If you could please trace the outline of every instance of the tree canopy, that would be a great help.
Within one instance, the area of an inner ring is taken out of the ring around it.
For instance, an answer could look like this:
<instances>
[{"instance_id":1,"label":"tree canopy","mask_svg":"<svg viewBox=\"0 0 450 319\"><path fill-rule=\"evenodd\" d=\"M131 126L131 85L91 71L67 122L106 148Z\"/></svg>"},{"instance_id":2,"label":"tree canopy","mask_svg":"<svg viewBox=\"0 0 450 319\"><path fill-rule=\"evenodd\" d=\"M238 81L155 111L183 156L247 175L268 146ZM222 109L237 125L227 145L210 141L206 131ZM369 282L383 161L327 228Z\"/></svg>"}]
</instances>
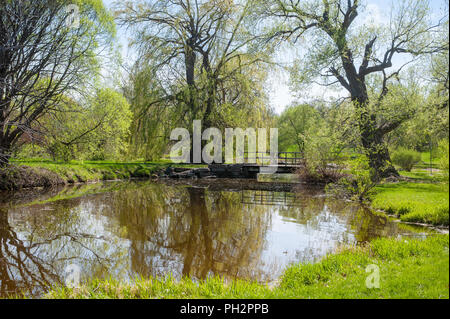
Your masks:
<instances>
[{"instance_id":1,"label":"tree canopy","mask_svg":"<svg viewBox=\"0 0 450 319\"><path fill-rule=\"evenodd\" d=\"M102 45L110 40L115 31L112 17L105 8L101 0L79 0L75 2L63 0L52 1L46 0L32 0L14 1L2 1L0 8L0 164L7 164L12 152L25 133L31 138L38 126L40 118L49 111L57 109L62 96L81 91L80 88L87 85L98 70L97 57ZM76 5L79 11L79 22L77 26L72 26L73 14L69 9L71 5Z\"/></svg>"}]
</instances>

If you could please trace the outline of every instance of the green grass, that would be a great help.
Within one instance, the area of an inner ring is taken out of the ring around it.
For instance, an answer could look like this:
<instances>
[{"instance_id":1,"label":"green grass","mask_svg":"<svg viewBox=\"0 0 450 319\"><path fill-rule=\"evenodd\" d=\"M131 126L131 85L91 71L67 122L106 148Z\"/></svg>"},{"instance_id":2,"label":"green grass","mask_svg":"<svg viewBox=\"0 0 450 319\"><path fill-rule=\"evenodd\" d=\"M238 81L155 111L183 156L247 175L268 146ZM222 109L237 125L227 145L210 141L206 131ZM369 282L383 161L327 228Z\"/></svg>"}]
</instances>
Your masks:
<instances>
[{"instance_id":1,"label":"green grass","mask_svg":"<svg viewBox=\"0 0 450 319\"><path fill-rule=\"evenodd\" d=\"M430 152L422 152L421 155L421 165L425 165L427 167L431 166L430 165ZM440 159L437 153L437 148L435 151L434 149L433 157L431 163L434 166L432 167L436 167L439 166L440 160Z\"/></svg>"},{"instance_id":2,"label":"green grass","mask_svg":"<svg viewBox=\"0 0 450 319\"><path fill-rule=\"evenodd\" d=\"M169 165L163 162L152 162L148 163L130 162L126 163L118 162L111 162L101 161L97 162L93 161L72 161L67 163L63 162L41 161L17 161L16 164L39 168L43 168L56 173L67 180L73 180L76 182L84 182L94 180L103 180L126 179L132 177L147 177L160 168Z\"/></svg>"},{"instance_id":3,"label":"green grass","mask_svg":"<svg viewBox=\"0 0 450 319\"><path fill-rule=\"evenodd\" d=\"M437 184L433 183L411 183L403 182L394 184L385 184L381 185L376 188L376 193L373 198L372 203L372 208L383 210L390 214L398 216L402 221L409 222L414 222L425 223L435 225L449 225L449 189L448 184L444 183Z\"/></svg>"},{"instance_id":4,"label":"green grass","mask_svg":"<svg viewBox=\"0 0 450 319\"><path fill-rule=\"evenodd\" d=\"M81 161L59 162L55 162L47 160L36 159L36 160L31 159L29 160L18 160L12 161L13 165L26 166L34 168L42 168L58 174L64 180L70 183L85 182L91 182L103 180L120 180L132 178L146 178L150 177L158 171L174 165L169 160L163 160L155 162L124 162L102 161ZM182 165L185 167L195 167L191 165Z\"/></svg>"},{"instance_id":5,"label":"green grass","mask_svg":"<svg viewBox=\"0 0 450 319\"><path fill-rule=\"evenodd\" d=\"M449 235L435 235L424 240L418 239L379 239L364 247L351 247L343 249L338 253L329 255L318 263L293 265L287 269L281 279L279 284L271 288L267 285L242 280L228 281L218 278L212 278L197 282L187 278L177 281L170 276L164 279L144 278L137 279L130 284L111 279L107 280L94 280L78 289L62 288L55 288L44 297L61 299L80 298L102 299L107 298L144 299L153 298L204 298L223 299L246 298L256 299L265 298L290 298L294 299L313 298L359 298L364 299L377 298L449 298ZM380 288L368 289L365 282L369 274L365 270L370 264L379 266Z\"/></svg>"},{"instance_id":6,"label":"green grass","mask_svg":"<svg viewBox=\"0 0 450 319\"><path fill-rule=\"evenodd\" d=\"M437 183L446 181L446 176L441 172L435 169L431 175L429 171L418 169L414 169L410 172L403 171L399 171L400 175L408 178L411 180L418 182L433 182Z\"/></svg>"}]
</instances>

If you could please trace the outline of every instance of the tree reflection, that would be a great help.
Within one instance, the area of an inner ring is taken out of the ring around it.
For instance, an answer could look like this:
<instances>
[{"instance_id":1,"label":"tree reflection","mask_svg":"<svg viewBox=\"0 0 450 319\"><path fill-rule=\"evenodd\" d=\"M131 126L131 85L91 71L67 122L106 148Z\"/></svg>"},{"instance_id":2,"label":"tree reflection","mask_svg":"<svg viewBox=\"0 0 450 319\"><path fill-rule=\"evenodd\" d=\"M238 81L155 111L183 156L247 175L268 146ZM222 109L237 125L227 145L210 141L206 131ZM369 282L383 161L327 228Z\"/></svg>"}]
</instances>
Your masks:
<instances>
[{"instance_id":1,"label":"tree reflection","mask_svg":"<svg viewBox=\"0 0 450 319\"><path fill-rule=\"evenodd\" d=\"M53 266L52 260L45 260L36 255L36 250L40 249L38 244L27 245L24 241L19 238L17 234L10 226L8 220L8 212L4 209L0 208L0 296L5 296L23 291L35 292L33 287L43 287L55 282L59 284L60 280Z\"/></svg>"},{"instance_id":2,"label":"tree reflection","mask_svg":"<svg viewBox=\"0 0 450 319\"><path fill-rule=\"evenodd\" d=\"M211 274L232 277L257 277L254 265L259 261L264 242L265 234L270 224L270 213L264 208L243 211L238 193L207 192L204 188L174 188L160 185L156 186L149 185L148 187L135 191L131 194L127 192L117 193L111 206L119 213L120 227L122 234L131 241L130 255L133 272L145 276L160 276L171 273L179 277L188 276L202 279Z\"/></svg>"},{"instance_id":3,"label":"tree reflection","mask_svg":"<svg viewBox=\"0 0 450 319\"><path fill-rule=\"evenodd\" d=\"M53 202L51 212L47 205L11 208L0 207L0 297L22 293L32 296L38 296L46 292L51 285L64 283L65 269L69 264L75 264L79 266L90 274L96 273L100 275L104 270L110 268L110 260L104 256L105 247L103 238L83 231L83 221L78 216L77 208L80 204L80 200ZM9 221L8 215L13 216L13 222Z\"/></svg>"},{"instance_id":4,"label":"tree reflection","mask_svg":"<svg viewBox=\"0 0 450 319\"><path fill-rule=\"evenodd\" d=\"M332 237L334 230L339 230L339 227L328 227L331 225L346 225L347 230L346 234L354 236L354 243L357 244L365 243L377 238L386 237L396 237L405 233L405 229L400 225L392 221L385 214L377 214L360 204L356 203L351 203L324 196L304 196L304 194L297 194L295 201L288 206L280 205L280 215L298 223L307 225L312 228L317 229L325 227L329 228L329 236ZM352 239L348 238L339 240L344 243L351 243Z\"/></svg>"}]
</instances>

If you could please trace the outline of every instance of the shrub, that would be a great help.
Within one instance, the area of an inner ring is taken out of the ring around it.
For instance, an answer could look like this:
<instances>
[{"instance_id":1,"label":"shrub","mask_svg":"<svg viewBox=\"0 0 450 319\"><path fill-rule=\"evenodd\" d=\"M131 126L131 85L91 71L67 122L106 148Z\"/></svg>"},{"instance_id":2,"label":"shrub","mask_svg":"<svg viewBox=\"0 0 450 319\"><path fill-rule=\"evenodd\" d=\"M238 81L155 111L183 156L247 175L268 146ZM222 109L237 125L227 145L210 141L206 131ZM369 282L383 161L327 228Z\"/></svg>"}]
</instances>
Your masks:
<instances>
[{"instance_id":1,"label":"shrub","mask_svg":"<svg viewBox=\"0 0 450 319\"><path fill-rule=\"evenodd\" d=\"M113 172L109 171L105 171L103 174L103 180L116 180L117 178L116 174Z\"/></svg>"},{"instance_id":2,"label":"shrub","mask_svg":"<svg viewBox=\"0 0 450 319\"><path fill-rule=\"evenodd\" d=\"M333 184L328 185L326 191L331 194L335 195L339 197L343 197L362 202L366 201L373 194L374 188L380 183L374 177L373 171L370 169L368 161L364 155L350 162L349 161L350 174L345 176Z\"/></svg>"},{"instance_id":3,"label":"shrub","mask_svg":"<svg viewBox=\"0 0 450 319\"><path fill-rule=\"evenodd\" d=\"M305 147L303 167L296 172L299 176L301 181L308 183L318 183L322 184L335 183L345 176L343 172L344 167L343 162L342 148L335 137L325 132L324 134L310 137L308 135L307 140Z\"/></svg>"},{"instance_id":4,"label":"shrub","mask_svg":"<svg viewBox=\"0 0 450 319\"><path fill-rule=\"evenodd\" d=\"M415 164L419 163L421 159L421 157L420 153L413 150L411 150L404 148L398 148L392 155L392 159L393 163L399 166L404 170L410 172Z\"/></svg>"}]
</instances>

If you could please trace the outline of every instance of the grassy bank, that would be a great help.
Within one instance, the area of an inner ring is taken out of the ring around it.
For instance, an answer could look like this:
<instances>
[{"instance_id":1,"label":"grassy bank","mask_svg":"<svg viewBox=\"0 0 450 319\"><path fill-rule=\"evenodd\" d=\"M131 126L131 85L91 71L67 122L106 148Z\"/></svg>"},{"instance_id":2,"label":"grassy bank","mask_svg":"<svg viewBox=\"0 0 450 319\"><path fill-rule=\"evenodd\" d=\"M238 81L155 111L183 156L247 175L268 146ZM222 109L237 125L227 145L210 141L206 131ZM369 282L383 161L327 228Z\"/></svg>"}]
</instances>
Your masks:
<instances>
[{"instance_id":1,"label":"grassy bank","mask_svg":"<svg viewBox=\"0 0 450 319\"><path fill-rule=\"evenodd\" d=\"M112 298L212 298L216 299L227 298L390 298L449 298L449 235L437 235L424 240L416 239L399 240L393 239L380 239L373 242L369 246L348 248L342 250L338 253L330 255L318 263L292 266L286 270L278 286L271 288L265 285L244 281L226 282L216 277L196 283L188 278L178 282L169 277L165 279L140 279L130 283L123 283L113 280L96 280L78 289L56 288L44 297L49 298L91 298L95 299ZM365 272L368 265L375 265L379 266L380 282L380 289L368 289L365 282L370 274Z\"/></svg>"},{"instance_id":2,"label":"grassy bank","mask_svg":"<svg viewBox=\"0 0 450 319\"><path fill-rule=\"evenodd\" d=\"M29 160L25 161L13 161L11 167L0 173L0 189L16 189L33 187L48 186L59 184L69 184L76 183L93 182L105 180L125 180L131 178L148 178L170 165L169 161L149 162L131 162L125 163L121 162L93 161L72 161L67 163L37 160Z\"/></svg>"},{"instance_id":3,"label":"grassy bank","mask_svg":"<svg viewBox=\"0 0 450 319\"><path fill-rule=\"evenodd\" d=\"M97 161L71 161L67 163L63 162L39 161L17 161L16 164L30 167L47 169L58 174L62 177L69 181L84 182L94 180L104 180L127 179L131 177L149 177L157 171L170 165L170 162L166 161L150 162L119 162Z\"/></svg>"},{"instance_id":4,"label":"grassy bank","mask_svg":"<svg viewBox=\"0 0 450 319\"><path fill-rule=\"evenodd\" d=\"M373 198L372 205L373 208L382 210L392 215L399 217L402 221L424 223L435 225L449 225L449 187L447 183L415 183L401 182L403 183L385 184L381 185L376 188L376 193Z\"/></svg>"}]
</instances>

